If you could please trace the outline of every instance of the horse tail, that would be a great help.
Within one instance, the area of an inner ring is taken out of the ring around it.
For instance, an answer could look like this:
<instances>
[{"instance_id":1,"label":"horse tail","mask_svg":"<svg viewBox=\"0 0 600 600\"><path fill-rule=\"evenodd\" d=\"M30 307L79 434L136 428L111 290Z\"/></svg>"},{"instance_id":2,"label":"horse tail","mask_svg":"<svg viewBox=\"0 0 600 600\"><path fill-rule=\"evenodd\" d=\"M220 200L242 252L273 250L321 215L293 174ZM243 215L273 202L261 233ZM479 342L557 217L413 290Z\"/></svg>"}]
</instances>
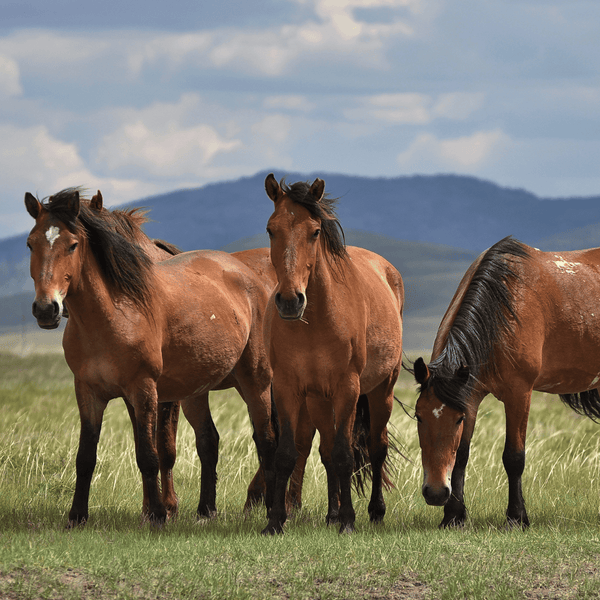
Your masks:
<instances>
[{"instance_id":1,"label":"horse tail","mask_svg":"<svg viewBox=\"0 0 600 600\"><path fill-rule=\"evenodd\" d=\"M370 439L370 412L368 399L366 395L360 395L357 404L354 424L352 445L354 461L353 484L358 494L362 496L366 496L365 489L365 484L368 480L372 480L372 467L368 452L368 447ZM383 464L382 481L383 487L388 491L395 488L390 478L390 469L387 456ZM389 445L395 450L395 442Z\"/></svg>"},{"instance_id":2,"label":"horse tail","mask_svg":"<svg viewBox=\"0 0 600 600\"><path fill-rule=\"evenodd\" d=\"M569 394L559 395L562 401L577 413L588 417L595 422L600 422L600 392L596 389L574 394Z\"/></svg>"}]
</instances>

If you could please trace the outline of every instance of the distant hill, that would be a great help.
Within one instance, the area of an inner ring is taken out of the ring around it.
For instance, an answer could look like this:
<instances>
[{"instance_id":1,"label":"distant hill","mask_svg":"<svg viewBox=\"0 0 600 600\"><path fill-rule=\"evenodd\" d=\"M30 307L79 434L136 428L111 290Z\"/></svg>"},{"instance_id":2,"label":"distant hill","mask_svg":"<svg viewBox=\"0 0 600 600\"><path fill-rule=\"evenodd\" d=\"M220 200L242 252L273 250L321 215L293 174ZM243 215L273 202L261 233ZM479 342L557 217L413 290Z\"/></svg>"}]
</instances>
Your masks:
<instances>
[{"instance_id":1,"label":"distant hill","mask_svg":"<svg viewBox=\"0 0 600 600\"><path fill-rule=\"evenodd\" d=\"M600 222L600 197L544 200L526 191L505 188L476 178L453 175L371 178L319 173L305 174L292 173L285 176L289 184L299 180L312 181L317 175L325 180L327 193L339 198L338 212L343 228L361 230L403 240L434 243L480 252L507 235L512 235L528 244L540 247L542 240L569 230ZM202 248L219 248L242 238L263 232L272 210L272 203L265 194L264 183L267 172L233 181L211 184L199 189L178 191L132 203L149 208L152 221L146 228L150 236L170 240L185 249ZM596 242L600 247L600 224ZM274 173L278 179L285 173Z\"/></svg>"}]
</instances>

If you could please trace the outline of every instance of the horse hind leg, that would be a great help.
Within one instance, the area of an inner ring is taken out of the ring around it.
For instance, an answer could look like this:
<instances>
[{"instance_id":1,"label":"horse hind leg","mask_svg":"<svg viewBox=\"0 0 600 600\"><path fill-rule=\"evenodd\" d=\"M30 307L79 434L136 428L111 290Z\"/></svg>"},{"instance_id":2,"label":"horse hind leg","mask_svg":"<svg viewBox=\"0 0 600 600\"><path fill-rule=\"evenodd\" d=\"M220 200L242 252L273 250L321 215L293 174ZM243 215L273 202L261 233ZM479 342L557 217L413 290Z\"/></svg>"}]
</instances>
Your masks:
<instances>
[{"instance_id":1,"label":"horse hind leg","mask_svg":"<svg viewBox=\"0 0 600 600\"><path fill-rule=\"evenodd\" d=\"M186 418L194 430L195 434L197 451L201 464L201 485L200 498L197 510L197 518L213 518L217 515L216 500L217 468L218 458L219 435L212 419L209 406L209 393L204 393L194 398L182 401L181 405Z\"/></svg>"},{"instance_id":2,"label":"horse hind leg","mask_svg":"<svg viewBox=\"0 0 600 600\"><path fill-rule=\"evenodd\" d=\"M163 403L159 403L157 419L157 438L156 442L159 460L159 467L161 475L161 481L162 501L165 506L169 517L175 517L178 510L178 499L174 488L173 475L173 470L176 459L176 441L180 406L179 402L167 402Z\"/></svg>"},{"instance_id":3,"label":"horse hind leg","mask_svg":"<svg viewBox=\"0 0 600 600\"><path fill-rule=\"evenodd\" d=\"M392 377L370 393L368 399L361 395L357 407L357 420L360 423L368 417L366 424L369 432L368 439L368 449L372 475L372 488L368 511L371 523L381 523L385 517L386 507L383 492L384 484L391 485L384 471L386 462L388 458L388 449L389 443L387 425L392 412L394 399L393 387L397 377Z\"/></svg>"},{"instance_id":4,"label":"horse hind leg","mask_svg":"<svg viewBox=\"0 0 600 600\"><path fill-rule=\"evenodd\" d=\"M316 429L309 415L306 402L301 407L295 435L295 442L298 456L294 470L291 475L286 499L286 503L288 507L288 512L295 510L300 510L302 506L302 490L305 471L308 458L310 454ZM336 505L336 514L338 509Z\"/></svg>"}]
</instances>

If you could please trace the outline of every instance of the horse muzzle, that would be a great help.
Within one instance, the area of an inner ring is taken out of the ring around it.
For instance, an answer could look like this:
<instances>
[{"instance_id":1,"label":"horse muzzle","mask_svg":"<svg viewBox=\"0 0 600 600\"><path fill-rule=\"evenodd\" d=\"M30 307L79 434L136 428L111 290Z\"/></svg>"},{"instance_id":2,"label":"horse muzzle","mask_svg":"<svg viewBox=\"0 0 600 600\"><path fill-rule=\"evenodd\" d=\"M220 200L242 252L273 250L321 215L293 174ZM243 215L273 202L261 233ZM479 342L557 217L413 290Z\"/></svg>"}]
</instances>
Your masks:
<instances>
[{"instance_id":1,"label":"horse muzzle","mask_svg":"<svg viewBox=\"0 0 600 600\"><path fill-rule=\"evenodd\" d=\"M304 293L299 292L290 297L285 297L280 293L275 294L275 304L281 318L285 320L298 320L302 318L306 307L306 297Z\"/></svg>"},{"instance_id":2,"label":"horse muzzle","mask_svg":"<svg viewBox=\"0 0 600 600\"><path fill-rule=\"evenodd\" d=\"M451 487L446 485L436 486L425 484L422 487L422 493L424 498L428 505L435 506L442 506L446 504L450 498L451 494Z\"/></svg>"},{"instance_id":3,"label":"horse muzzle","mask_svg":"<svg viewBox=\"0 0 600 600\"><path fill-rule=\"evenodd\" d=\"M63 312L62 303L60 303L56 300L46 301L41 301L35 300L32 306L32 314L35 317L40 328L49 330L58 328Z\"/></svg>"}]
</instances>

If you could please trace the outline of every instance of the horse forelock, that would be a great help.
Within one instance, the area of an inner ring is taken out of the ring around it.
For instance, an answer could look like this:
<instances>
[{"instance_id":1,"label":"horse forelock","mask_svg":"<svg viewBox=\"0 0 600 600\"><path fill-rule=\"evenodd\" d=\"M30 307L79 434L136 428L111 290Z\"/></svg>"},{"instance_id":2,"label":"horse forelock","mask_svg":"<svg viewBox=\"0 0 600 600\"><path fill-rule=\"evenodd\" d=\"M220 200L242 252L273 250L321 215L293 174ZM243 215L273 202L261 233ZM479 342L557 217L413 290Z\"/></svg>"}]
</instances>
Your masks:
<instances>
[{"instance_id":1,"label":"horse forelock","mask_svg":"<svg viewBox=\"0 0 600 600\"><path fill-rule=\"evenodd\" d=\"M145 213L136 208L130 211L110 211L106 209L99 211L91 208L89 199L80 196L79 214L75 215L69 208L74 196L81 192L81 188L68 188L50 197L42 202L42 206L51 214L66 225L72 232L82 236L87 242L98 263L102 273L110 284L140 307L148 308L151 295L152 261L137 241L140 235L145 236L140 227L146 220Z\"/></svg>"},{"instance_id":2,"label":"horse forelock","mask_svg":"<svg viewBox=\"0 0 600 600\"><path fill-rule=\"evenodd\" d=\"M482 379L495 373L494 353L501 342L503 352L510 352L511 344L509 338L513 331L513 323L519 322L514 306L512 286L519 278L514 266L517 260L530 258L526 245L509 236L493 246L485 253L468 286L454 316L453 322L447 333L446 341L439 355L428 365L431 375L425 384L426 388L432 388L439 400L460 410L464 411L475 388Z\"/></svg>"},{"instance_id":3,"label":"horse forelock","mask_svg":"<svg viewBox=\"0 0 600 600\"><path fill-rule=\"evenodd\" d=\"M307 182L297 182L289 186L283 178L280 183L281 189L290 200L303 206L314 216L318 218L321 222L321 234L328 251L335 261L347 258L347 253L343 229L337 217L336 210L337 198L332 198L329 194L325 193L321 199L317 198L310 192L311 188L311 184Z\"/></svg>"}]
</instances>

